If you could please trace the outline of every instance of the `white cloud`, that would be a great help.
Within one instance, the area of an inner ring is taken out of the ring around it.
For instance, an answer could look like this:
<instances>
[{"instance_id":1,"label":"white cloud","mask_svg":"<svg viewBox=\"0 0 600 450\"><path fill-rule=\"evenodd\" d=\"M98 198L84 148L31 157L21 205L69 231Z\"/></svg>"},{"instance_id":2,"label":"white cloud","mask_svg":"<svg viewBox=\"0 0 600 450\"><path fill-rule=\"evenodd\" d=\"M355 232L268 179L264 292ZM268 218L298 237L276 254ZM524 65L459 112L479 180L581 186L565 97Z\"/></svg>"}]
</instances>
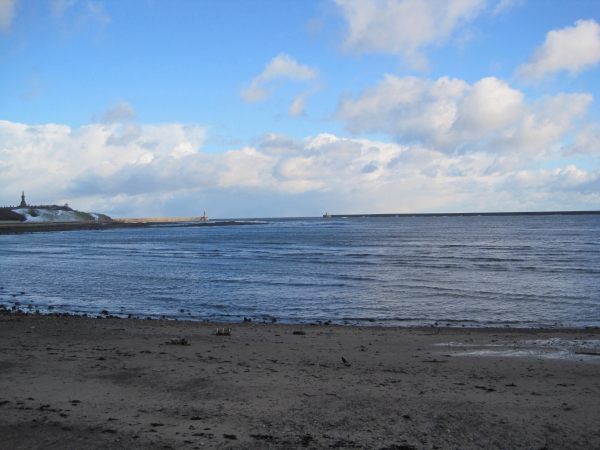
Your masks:
<instances>
[{"instance_id":1,"label":"white cloud","mask_svg":"<svg viewBox=\"0 0 600 450\"><path fill-rule=\"evenodd\" d=\"M492 13L495 15L507 12L514 7L521 4L525 0L499 0L497 4L495 5Z\"/></svg>"},{"instance_id":2,"label":"white cloud","mask_svg":"<svg viewBox=\"0 0 600 450\"><path fill-rule=\"evenodd\" d=\"M266 66L262 73L252 79L248 88L241 90L240 95L246 102L257 102L268 98L270 94L267 87L270 82L277 79L286 79L296 81L303 81L316 78L319 72L317 68L311 68L306 65L301 65L294 59L288 55L282 53L271 60Z\"/></svg>"},{"instance_id":3,"label":"white cloud","mask_svg":"<svg viewBox=\"0 0 600 450\"><path fill-rule=\"evenodd\" d=\"M87 5L87 14L89 18L95 20L101 25L105 25L111 22L111 19L104 9L103 3L98 1L88 1L86 7Z\"/></svg>"},{"instance_id":4,"label":"white cloud","mask_svg":"<svg viewBox=\"0 0 600 450\"><path fill-rule=\"evenodd\" d=\"M93 124L76 129L54 124L36 126L0 121L0 201L5 204L18 203L18 196L23 188L32 202L47 203L68 203L81 210L95 210L118 216L156 217L167 214L184 216L198 214L206 208L213 217L253 217L269 215L317 215L326 211L343 213L445 211L475 211L540 209L595 209L600 200L598 190L599 172L570 166L549 171L531 169L531 158L497 156L481 151L468 154L449 154L421 145L406 145L361 139L343 139L331 134L324 134L299 140L287 136L270 133L258 138L254 144L220 154L203 153L201 147L205 139L205 128L195 125L145 125ZM564 107L563 98L554 104L545 103L548 115L553 108Z\"/></svg>"},{"instance_id":5,"label":"white cloud","mask_svg":"<svg viewBox=\"0 0 600 450\"><path fill-rule=\"evenodd\" d=\"M67 9L76 4L78 0L52 0L51 7L52 15L56 17L61 17L66 13Z\"/></svg>"},{"instance_id":6,"label":"white cloud","mask_svg":"<svg viewBox=\"0 0 600 450\"><path fill-rule=\"evenodd\" d=\"M427 66L427 61L422 52L424 48L433 44L440 44L448 39L463 25L473 20L486 6L486 0L377 0L373 1L355 0L332 0L337 4L348 26L343 46L348 50L361 53L370 52L380 52L401 55L411 67L424 70Z\"/></svg>"},{"instance_id":7,"label":"white cloud","mask_svg":"<svg viewBox=\"0 0 600 450\"><path fill-rule=\"evenodd\" d=\"M568 155L589 155L600 154L600 126L597 124L586 124L576 133L572 144L568 150Z\"/></svg>"},{"instance_id":8,"label":"white cloud","mask_svg":"<svg viewBox=\"0 0 600 450\"><path fill-rule=\"evenodd\" d=\"M134 119L136 115L134 108L130 104L126 102L121 102L121 103L113 107L108 108L103 115L102 122L107 123L119 123L127 120Z\"/></svg>"},{"instance_id":9,"label":"white cloud","mask_svg":"<svg viewBox=\"0 0 600 450\"><path fill-rule=\"evenodd\" d=\"M4 33L9 33L12 22L16 14L16 7L19 1L20 0L0 0L0 31Z\"/></svg>"},{"instance_id":10,"label":"white cloud","mask_svg":"<svg viewBox=\"0 0 600 450\"><path fill-rule=\"evenodd\" d=\"M32 100L39 96L42 92L45 89L36 73L29 77L29 78L25 84L26 92L20 98L27 100Z\"/></svg>"},{"instance_id":11,"label":"white cloud","mask_svg":"<svg viewBox=\"0 0 600 450\"><path fill-rule=\"evenodd\" d=\"M291 117L297 117L305 115L306 99L310 92L306 91L296 96L289 108L289 113Z\"/></svg>"},{"instance_id":12,"label":"white cloud","mask_svg":"<svg viewBox=\"0 0 600 450\"><path fill-rule=\"evenodd\" d=\"M391 75L385 75L375 88L366 88L355 101L349 95L343 95L340 100L335 117L345 121L349 130L355 133L366 132L385 132L394 135L404 135L407 142L420 139L431 134L446 134L456 119L457 111L457 100L463 97L465 91L470 87L464 81L443 77L434 82L424 79L410 76L402 78Z\"/></svg>"},{"instance_id":13,"label":"white cloud","mask_svg":"<svg viewBox=\"0 0 600 450\"><path fill-rule=\"evenodd\" d=\"M484 150L493 153L537 153L548 150L548 146L557 143L575 129L579 120L584 117L593 97L588 94L561 94L530 104L525 101L523 93L510 87L505 81L492 77L485 78L471 85L461 80L443 77L435 81L414 77L400 78L386 74L376 87L366 89L354 99L347 95L341 97L334 117L345 122L348 130L354 133L371 133L382 132L393 136L398 142L411 143L418 142L441 151L462 153Z\"/></svg>"},{"instance_id":14,"label":"white cloud","mask_svg":"<svg viewBox=\"0 0 600 450\"><path fill-rule=\"evenodd\" d=\"M544 43L536 49L529 62L518 67L516 73L526 79L539 79L550 73L566 70L574 75L593 67L600 62L600 26L594 19L588 20L578 20L573 27L568 26L562 29L548 32Z\"/></svg>"},{"instance_id":15,"label":"white cloud","mask_svg":"<svg viewBox=\"0 0 600 450\"><path fill-rule=\"evenodd\" d=\"M521 117L517 125L503 130L490 140L490 146L497 152L525 153L533 155L545 154L550 155L562 152L568 152L568 146L560 142L576 129L578 120L583 119L592 101L592 96L588 94L567 94L561 93L553 97L547 97L529 106L527 113Z\"/></svg>"},{"instance_id":16,"label":"white cloud","mask_svg":"<svg viewBox=\"0 0 600 450\"><path fill-rule=\"evenodd\" d=\"M551 170L529 171L521 170L509 175L500 188L510 190L516 199L524 203L530 201L556 203L556 207L548 209L562 210L597 209L597 205L600 200L600 193L598 189L600 180L600 170L590 171L581 170L572 164L568 166ZM585 196L591 204L585 208L569 207Z\"/></svg>"},{"instance_id":17,"label":"white cloud","mask_svg":"<svg viewBox=\"0 0 600 450\"><path fill-rule=\"evenodd\" d=\"M468 139L484 137L517 121L525 111L524 94L509 87L507 83L494 77L489 77L476 82L459 104L457 118L452 127L466 134Z\"/></svg>"},{"instance_id":18,"label":"white cloud","mask_svg":"<svg viewBox=\"0 0 600 450\"><path fill-rule=\"evenodd\" d=\"M57 20L63 30L69 34L74 35L83 29L87 29L94 24L98 33L101 33L104 28L112 21L105 9L103 1L89 0L53 0L50 4L51 15Z\"/></svg>"}]
</instances>

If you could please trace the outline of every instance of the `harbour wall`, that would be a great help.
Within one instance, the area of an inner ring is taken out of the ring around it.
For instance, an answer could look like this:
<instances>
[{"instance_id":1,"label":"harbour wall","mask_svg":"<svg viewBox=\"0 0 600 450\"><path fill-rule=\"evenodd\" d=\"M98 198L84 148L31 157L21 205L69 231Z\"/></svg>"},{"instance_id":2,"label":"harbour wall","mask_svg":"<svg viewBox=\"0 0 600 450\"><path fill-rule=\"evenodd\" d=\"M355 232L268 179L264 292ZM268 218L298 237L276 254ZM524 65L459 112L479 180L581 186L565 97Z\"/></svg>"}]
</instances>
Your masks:
<instances>
[{"instance_id":1,"label":"harbour wall","mask_svg":"<svg viewBox=\"0 0 600 450\"><path fill-rule=\"evenodd\" d=\"M415 213L393 214L333 214L325 215L322 217L337 218L387 217L442 217L471 216L521 216L525 215L532 216L559 215L599 215L600 211L546 211L544 212L488 212L466 213Z\"/></svg>"},{"instance_id":2,"label":"harbour wall","mask_svg":"<svg viewBox=\"0 0 600 450\"><path fill-rule=\"evenodd\" d=\"M203 217L181 217L177 218L137 218L117 219L113 219L113 221L123 223L155 223L178 222L194 222L207 221L207 219Z\"/></svg>"}]
</instances>

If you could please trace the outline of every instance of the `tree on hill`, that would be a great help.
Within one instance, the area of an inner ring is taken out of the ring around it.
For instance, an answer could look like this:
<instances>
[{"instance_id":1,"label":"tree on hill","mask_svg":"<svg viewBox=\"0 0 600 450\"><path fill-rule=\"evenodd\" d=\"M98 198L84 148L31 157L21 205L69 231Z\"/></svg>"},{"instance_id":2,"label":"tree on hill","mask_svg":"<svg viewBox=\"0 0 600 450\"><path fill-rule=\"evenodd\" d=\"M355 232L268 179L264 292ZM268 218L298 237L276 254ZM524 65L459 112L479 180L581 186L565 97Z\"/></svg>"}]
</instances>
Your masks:
<instances>
[{"instance_id":1,"label":"tree on hill","mask_svg":"<svg viewBox=\"0 0 600 450\"><path fill-rule=\"evenodd\" d=\"M26 220L26 217L22 214L15 212L10 209L6 208L0 208L0 221L18 221L22 222Z\"/></svg>"}]
</instances>

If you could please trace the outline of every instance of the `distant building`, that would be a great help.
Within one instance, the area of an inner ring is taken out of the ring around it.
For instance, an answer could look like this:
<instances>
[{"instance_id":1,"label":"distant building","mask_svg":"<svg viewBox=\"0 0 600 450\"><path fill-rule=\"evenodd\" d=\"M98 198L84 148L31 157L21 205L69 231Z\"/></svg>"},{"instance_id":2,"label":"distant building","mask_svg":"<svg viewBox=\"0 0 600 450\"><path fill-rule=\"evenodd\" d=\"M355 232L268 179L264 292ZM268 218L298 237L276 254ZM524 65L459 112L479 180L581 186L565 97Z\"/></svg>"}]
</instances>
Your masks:
<instances>
[{"instance_id":1,"label":"distant building","mask_svg":"<svg viewBox=\"0 0 600 450\"><path fill-rule=\"evenodd\" d=\"M22 190L21 202L19 206L19 208L27 208L28 206L25 200L24 190L23 192Z\"/></svg>"}]
</instances>

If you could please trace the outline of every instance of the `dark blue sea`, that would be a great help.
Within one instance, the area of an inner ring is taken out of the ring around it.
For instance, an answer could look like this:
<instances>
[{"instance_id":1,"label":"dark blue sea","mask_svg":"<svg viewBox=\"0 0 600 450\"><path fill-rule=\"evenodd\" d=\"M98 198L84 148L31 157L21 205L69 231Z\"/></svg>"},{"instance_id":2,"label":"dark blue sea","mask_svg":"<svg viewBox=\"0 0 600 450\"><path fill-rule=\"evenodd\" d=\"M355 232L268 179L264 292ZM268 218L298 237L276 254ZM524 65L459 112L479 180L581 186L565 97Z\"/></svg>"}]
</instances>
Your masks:
<instances>
[{"instance_id":1,"label":"dark blue sea","mask_svg":"<svg viewBox=\"0 0 600 450\"><path fill-rule=\"evenodd\" d=\"M456 326L565 327L600 326L600 216L555 216L334 218L264 219L266 223L244 226L196 227L167 227L0 235L0 303L31 311L75 312L99 315L103 309L114 315L240 322L243 318L290 323L325 321L344 324L410 326L435 324Z\"/></svg>"}]
</instances>

